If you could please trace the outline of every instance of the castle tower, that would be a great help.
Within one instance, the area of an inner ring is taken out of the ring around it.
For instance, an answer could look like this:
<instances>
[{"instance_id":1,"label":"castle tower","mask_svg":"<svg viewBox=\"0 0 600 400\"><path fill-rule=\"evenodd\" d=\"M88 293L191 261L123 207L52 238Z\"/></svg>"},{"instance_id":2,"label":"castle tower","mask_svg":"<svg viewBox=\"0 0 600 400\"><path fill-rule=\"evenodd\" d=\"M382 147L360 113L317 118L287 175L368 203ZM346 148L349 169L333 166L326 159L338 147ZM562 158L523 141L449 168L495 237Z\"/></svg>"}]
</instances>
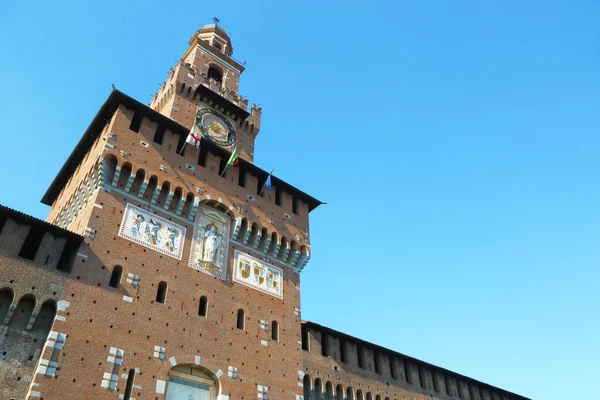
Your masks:
<instances>
[{"instance_id":1,"label":"castle tower","mask_svg":"<svg viewBox=\"0 0 600 400\"><path fill-rule=\"evenodd\" d=\"M239 94L239 81L244 68L243 64L234 59L231 41L225 29L217 24L206 24L191 37L189 47L179 61L172 69L167 80L161 87L150 103L150 107L173 119L182 125L191 127L196 121L201 128L206 125L206 129L199 129L202 136L231 151L236 146L241 157L249 161L253 161L254 141L260 129L261 108L252 103L250 115L247 110L248 101ZM230 134L227 124L223 122L222 116L238 124L235 131ZM211 121L217 130L209 127Z\"/></svg>"},{"instance_id":2,"label":"castle tower","mask_svg":"<svg viewBox=\"0 0 600 400\"><path fill-rule=\"evenodd\" d=\"M308 215L320 202L285 182L272 176L272 189L264 189L269 174L253 164L254 141L260 126L260 108L254 105L248 113L246 100L238 94L239 78L245 67L234 59L230 38L221 25L205 25L190 39L190 45L148 107L117 90L113 91L42 199L51 207L47 222L84 237L72 265L63 269L68 275L61 295L63 312L51 328L54 346L42 349L29 389L31 398L79 398L82 392L89 398L173 399L177 398L220 399L293 399L302 394L300 370L302 365L299 274L310 258ZM199 149L192 145L183 146L193 125L200 132ZM241 155L237 166L226 165L235 147Z\"/></svg>"}]
</instances>

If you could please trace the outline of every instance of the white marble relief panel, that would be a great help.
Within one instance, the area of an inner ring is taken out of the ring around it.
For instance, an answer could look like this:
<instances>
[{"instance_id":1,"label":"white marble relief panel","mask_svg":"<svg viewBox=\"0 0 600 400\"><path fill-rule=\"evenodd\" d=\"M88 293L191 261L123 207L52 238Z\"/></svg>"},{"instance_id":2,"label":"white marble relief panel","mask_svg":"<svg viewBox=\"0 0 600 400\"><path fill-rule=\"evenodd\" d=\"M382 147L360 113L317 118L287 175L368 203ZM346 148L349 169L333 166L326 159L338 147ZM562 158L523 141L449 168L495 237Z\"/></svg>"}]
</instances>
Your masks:
<instances>
[{"instance_id":1,"label":"white marble relief panel","mask_svg":"<svg viewBox=\"0 0 600 400\"><path fill-rule=\"evenodd\" d=\"M209 207L203 205L199 205L195 219L191 253L190 254L189 267L193 268L214 276L222 280L226 280L229 241L231 222L231 218L224 214Z\"/></svg>"},{"instance_id":2,"label":"white marble relief panel","mask_svg":"<svg viewBox=\"0 0 600 400\"><path fill-rule=\"evenodd\" d=\"M235 250L233 280L246 286L281 299L283 299L283 270L280 268L267 263L259 259L237 250Z\"/></svg>"},{"instance_id":3,"label":"white marble relief panel","mask_svg":"<svg viewBox=\"0 0 600 400\"><path fill-rule=\"evenodd\" d=\"M143 209L128 203L126 206L118 235L126 239L171 257L181 260L183 251L186 231L185 227L149 212Z\"/></svg>"}]
</instances>

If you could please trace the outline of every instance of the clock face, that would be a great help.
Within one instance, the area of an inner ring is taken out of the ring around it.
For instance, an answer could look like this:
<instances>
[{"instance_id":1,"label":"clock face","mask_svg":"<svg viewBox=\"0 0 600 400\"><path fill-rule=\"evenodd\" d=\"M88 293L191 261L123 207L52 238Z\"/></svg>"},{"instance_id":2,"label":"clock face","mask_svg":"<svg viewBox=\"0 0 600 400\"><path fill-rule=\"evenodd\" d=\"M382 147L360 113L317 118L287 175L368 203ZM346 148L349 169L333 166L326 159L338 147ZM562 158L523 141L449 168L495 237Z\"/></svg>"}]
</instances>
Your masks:
<instances>
[{"instance_id":1,"label":"clock face","mask_svg":"<svg viewBox=\"0 0 600 400\"><path fill-rule=\"evenodd\" d=\"M208 139L221 146L225 147L233 145L235 141L235 129L231 122L223 115L217 111L209 108L203 108L198 111L196 117L196 125L200 130L203 136Z\"/></svg>"}]
</instances>

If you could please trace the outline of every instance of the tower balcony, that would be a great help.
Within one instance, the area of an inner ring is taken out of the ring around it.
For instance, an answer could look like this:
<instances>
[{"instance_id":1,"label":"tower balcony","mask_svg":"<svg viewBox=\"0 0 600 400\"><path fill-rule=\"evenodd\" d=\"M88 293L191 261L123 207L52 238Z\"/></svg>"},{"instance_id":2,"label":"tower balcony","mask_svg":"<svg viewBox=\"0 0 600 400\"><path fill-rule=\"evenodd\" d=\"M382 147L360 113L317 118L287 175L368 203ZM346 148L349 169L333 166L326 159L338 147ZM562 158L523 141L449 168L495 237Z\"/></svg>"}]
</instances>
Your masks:
<instances>
[{"instance_id":1,"label":"tower balcony","mask_svg":"<svg viewBox=\"0 0 600 400\"><path fill-rule=\"evenodd\" d=\"M213 78L209 78L205 75L200 77L200 84L210 89L214 92L218 94L237 106L246 111L248 107L248 100L234 91L226 88L218 81Z\"/></svg>"}]
</instances>

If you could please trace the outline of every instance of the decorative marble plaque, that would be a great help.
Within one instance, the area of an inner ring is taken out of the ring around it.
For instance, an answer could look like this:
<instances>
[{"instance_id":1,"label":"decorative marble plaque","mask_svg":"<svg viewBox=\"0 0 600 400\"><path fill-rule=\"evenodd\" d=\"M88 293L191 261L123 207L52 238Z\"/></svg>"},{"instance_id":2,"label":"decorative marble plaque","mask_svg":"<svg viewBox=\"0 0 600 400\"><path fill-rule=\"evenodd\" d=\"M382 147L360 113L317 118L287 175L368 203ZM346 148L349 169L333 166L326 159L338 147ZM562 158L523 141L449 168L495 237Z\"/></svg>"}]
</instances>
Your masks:
<instances>
[{"instance_id":1,"label":"decorative marble plaque","mask_svg":"<svg viewBox=\"0 0 600 400\"><path fill-rule=\"evenodd\" d=\"M119 232L119 236L153 250L177 259L181 260L183 251L186 231L185 227L163 218L138 207L128 203L125 209L121 225Z\"/></svg>"},{"instance_id":2,"label":"decorative marble plaque","mask_svg":"<svg viewBox=\"0 0 600 400\"><path fill-rule=\"evenodd\" d=\"M259 291L273 296L278 298L283 299L283 270L240 251L236 250L235 252L233 278L234 281Z\"/></svg>"},{"instance_id":3,"label":"decorative marble plaque","mask_svg":"<svg viewBox=\"0 0 600 400\"><path fill-rule=\"evenodd\" d=\"M189 267L193 268L214 276L222 280L226 279L229 240L231 224L231 218L224 214L209 207L204 206L200 204L195 219L191 253L190 254Z\"/></svg>"}]
</instances>

